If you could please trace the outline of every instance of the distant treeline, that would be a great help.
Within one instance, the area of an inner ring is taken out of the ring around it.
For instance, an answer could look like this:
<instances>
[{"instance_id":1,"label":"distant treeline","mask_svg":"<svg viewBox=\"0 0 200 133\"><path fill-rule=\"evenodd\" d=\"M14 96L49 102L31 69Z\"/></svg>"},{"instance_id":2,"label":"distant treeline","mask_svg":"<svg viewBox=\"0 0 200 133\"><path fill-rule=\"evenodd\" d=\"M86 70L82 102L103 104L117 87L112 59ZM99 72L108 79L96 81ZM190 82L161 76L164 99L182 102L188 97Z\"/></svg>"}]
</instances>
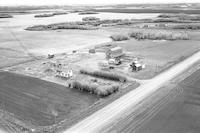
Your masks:
<instances>
[{"instance_id":1,"label":"distant treeline","mask_svg":"<svg viewBox=\"0 0 200 133\"><path fill-rule=\"evenodd\" d=\"M53 12L55 13L42 14L35 15L34 17L38 18L41 17L52 17L57 15L61 15L68 14L68 12Z\"/></svg>"},{"instance_id":2,"label":"distant treeline","mask_svg":"<svg viewBox=\"0 0 200 133\"><path fill-rule=\"evenodd\" d=\"M113 35L110 37L114 40L112 41L118 41L129 40L130 38L134 38L138 40L143 40L147 39L152 40L172 40L170 41L175 40L189 40L190 38L190 37L187 32L179 31L174 31L162 29L135 29L133 30L127 34L119 34Z\"/></svg>"},{"instance_id":3,"label":"distant treeline","mask_svg":"<svg viewBox=\"0 0 200 133\"><path fill-rule=\"evenodd\" d=\"M162 18L170 19L174 18L172 19L184 20L199 21L200 21L200 13L199 15L195 14L197 15L185 14L181 13L179 14L162 14L157 17Z\"/></svg>"},{"instance_id":4,"label":"distant treeline","mask_svg":"<svg viewBox=\"0 0 200 133\"><path fill-rule=\"evenodd\" d=\"M84 12L80 12L79 15L83 15L94 14L99 14L99 13L91 11L82 11Z\"/></svg>"},{"instance_id":5,"label":"distant treeline","mask_svg":"<svg viewBox=\"0 0 200 133\"><path fill-rule=\"evenodd\" d=\"M87 30L93 30L97 29L97 27L85 25L81 25L76 23L60 23L62 24L58 24L42 25L37 25L30 27L29 27L24 30L36 31L40 31L51 30L66 29L72 29Z\"/></svg>"},{"instance_id":6,"label":"distant treeline","mask_svg":"<svg viewBox=\"0 0 200 133\"><path fill-rule=\"evenodd\" d=\"M180 29L193 30L200 30L200 24L198 23L196 24L185 24L175 25L171 27L174 29Z\"/></svg>"},{"instance_id":7,"label":"distant treeline","mask_svg":"<svg viewBox=\"0 0 200 133\"><path fill-rule=\"evenodd\" d=\"M30 27L26 28L26 30L39 31L45 30L49 30L66 29L72 29L89 30L94 30L99 28L99 26L106 27L106 26L115 25L127 25L135 23L137 23L133 20L124 20L120 19L106 20L100 20L97 18L95 18L97 20L92 20L90 19L95 19L93 18L88 17L84 19L84 21L71 22L61 23L46 25L37 25Z\"/></svg>"},{"instance_id":8,"label":"distant treeline","mask_svg":"<svg viewBox=\"0 0 200 133\"><path fill-rule=\"evenodd\" d=\"M120 9L115 8L111 9L99 9L93 10L91 11L100 12L107 12L122 13L177 13L192 14L200 14L200 10L196 9L192 10L188 10L174 9Z\"/></svg>"},{"instance_id":9,"label":"distant treeline","mask_svg":"<svg viewBox=\"0 0 200 133\"><path fill-rule=\"evenodd\" d=\"M0 18L12 18L14 16L7 14L1 14L0 12Z\"/></svg>"}]
</instances>

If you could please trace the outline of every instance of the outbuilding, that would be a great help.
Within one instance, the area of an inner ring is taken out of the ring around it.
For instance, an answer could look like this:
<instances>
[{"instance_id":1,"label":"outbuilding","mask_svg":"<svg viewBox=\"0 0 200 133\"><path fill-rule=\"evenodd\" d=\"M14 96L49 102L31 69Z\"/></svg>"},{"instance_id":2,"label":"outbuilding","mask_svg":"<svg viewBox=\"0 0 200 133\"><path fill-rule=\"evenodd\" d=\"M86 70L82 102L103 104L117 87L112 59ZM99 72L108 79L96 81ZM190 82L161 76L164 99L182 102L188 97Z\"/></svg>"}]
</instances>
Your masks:
<instances>
[{"instance_id":1,"label":"outbuilding","mask_svg":"<svg viewBox=\"0 0 200 133\"><path fill-rule=\"evenodd\" d=\"M107 59L114 58L112 59L116 58L119 58L124 55L123 51L121 47L118 46L107 50L106 53L106 57Z\"/></svg>"}]
</instances>

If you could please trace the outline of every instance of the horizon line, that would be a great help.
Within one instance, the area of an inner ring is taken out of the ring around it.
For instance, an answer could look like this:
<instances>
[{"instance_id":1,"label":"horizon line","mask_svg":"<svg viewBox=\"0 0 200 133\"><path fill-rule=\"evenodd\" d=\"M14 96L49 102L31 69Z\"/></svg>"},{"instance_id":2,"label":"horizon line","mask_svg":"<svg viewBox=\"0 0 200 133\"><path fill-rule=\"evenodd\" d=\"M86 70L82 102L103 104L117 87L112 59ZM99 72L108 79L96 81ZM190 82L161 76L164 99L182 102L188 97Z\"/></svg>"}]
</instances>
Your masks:
<instances>
[{"instance_id":1,"label":"horizon line","mask_svg":"<svg viewBox=\"0 0 200 133\"><path fill-rule=\"evenodd\" d=\"M157 3L159 2L155 3L144 3L140 2L142 3L115 3L99 4L66 4L60 5L62 4L45 4L37 5L31 4L27 4L11 5L0 5L0 7L7 6L13 7L22 6L100 6L105 5L103 6L116 5L141 5L139 4L148 5L154 5L161 4L165 5L172 4L200 4L200 2L187 2L189 3L185 2L173 2L167 3L163 2Z\"/></svg>"}]
</instances>

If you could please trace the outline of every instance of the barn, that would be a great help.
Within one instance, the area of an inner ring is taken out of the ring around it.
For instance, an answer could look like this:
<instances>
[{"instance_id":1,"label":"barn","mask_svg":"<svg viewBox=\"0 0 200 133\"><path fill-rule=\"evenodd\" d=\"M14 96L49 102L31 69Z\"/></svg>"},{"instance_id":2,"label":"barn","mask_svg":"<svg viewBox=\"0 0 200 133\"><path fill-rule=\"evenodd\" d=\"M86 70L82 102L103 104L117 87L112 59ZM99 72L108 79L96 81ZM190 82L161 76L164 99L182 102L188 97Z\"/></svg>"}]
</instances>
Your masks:
<instances>
[{"instance_id":1,"label":"barn","mask_svg":"<svg viewBox=\"0 0 200 133\"><path fill-rule=\"evenodd\" d=\"M123 50L121 47L118 46L107 50L106 53L106 58L111 59L109 58L114 58L112 59L117 58L118 58L124 55Z\"/></svg>"}]
</instances>

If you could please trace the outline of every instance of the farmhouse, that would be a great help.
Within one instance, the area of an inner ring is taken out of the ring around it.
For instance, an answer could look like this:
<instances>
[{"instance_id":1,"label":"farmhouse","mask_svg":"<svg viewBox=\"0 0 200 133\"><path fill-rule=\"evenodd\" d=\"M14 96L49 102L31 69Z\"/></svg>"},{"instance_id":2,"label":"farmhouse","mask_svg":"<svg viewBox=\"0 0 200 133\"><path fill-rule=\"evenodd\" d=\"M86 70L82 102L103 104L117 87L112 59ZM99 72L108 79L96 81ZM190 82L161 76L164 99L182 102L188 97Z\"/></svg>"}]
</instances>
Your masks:
<instances>
[{"instance_id":1,"label":"farmhouse","mask_svg":"<svg viewBox=\"0 0 200 133\"><path fill-rule=\"evenodd\" d=\"M110 59L111 58L118 58L124 55L123 51L121 47L118 46L107 50L106 53L106 58Z\"/></svg>"},{"instance_id":2,"label":"farmhouse","mask_svg":"<svg viewBox=\"0 0 200 133\"><path fill-rule=\"evenodd\" d=\"M133 72L134 71L139 71L145 68L145 67L144 63L143 65L141 64L137 61L133 61L130 66L131 66Z\"/></svg>"},{"instance_id":3,"label":"farmhouse","mask_svg":"<svg viewBox=\"0 0 200 133\"><path fill-rule=\"evenodd\" d=\"M71 78L73 75L73 71L71 70L69 70L66 72L61 71L57 70L57 74L56 75L57 77L66 78Z\"/></svg>"}]
</instances>

